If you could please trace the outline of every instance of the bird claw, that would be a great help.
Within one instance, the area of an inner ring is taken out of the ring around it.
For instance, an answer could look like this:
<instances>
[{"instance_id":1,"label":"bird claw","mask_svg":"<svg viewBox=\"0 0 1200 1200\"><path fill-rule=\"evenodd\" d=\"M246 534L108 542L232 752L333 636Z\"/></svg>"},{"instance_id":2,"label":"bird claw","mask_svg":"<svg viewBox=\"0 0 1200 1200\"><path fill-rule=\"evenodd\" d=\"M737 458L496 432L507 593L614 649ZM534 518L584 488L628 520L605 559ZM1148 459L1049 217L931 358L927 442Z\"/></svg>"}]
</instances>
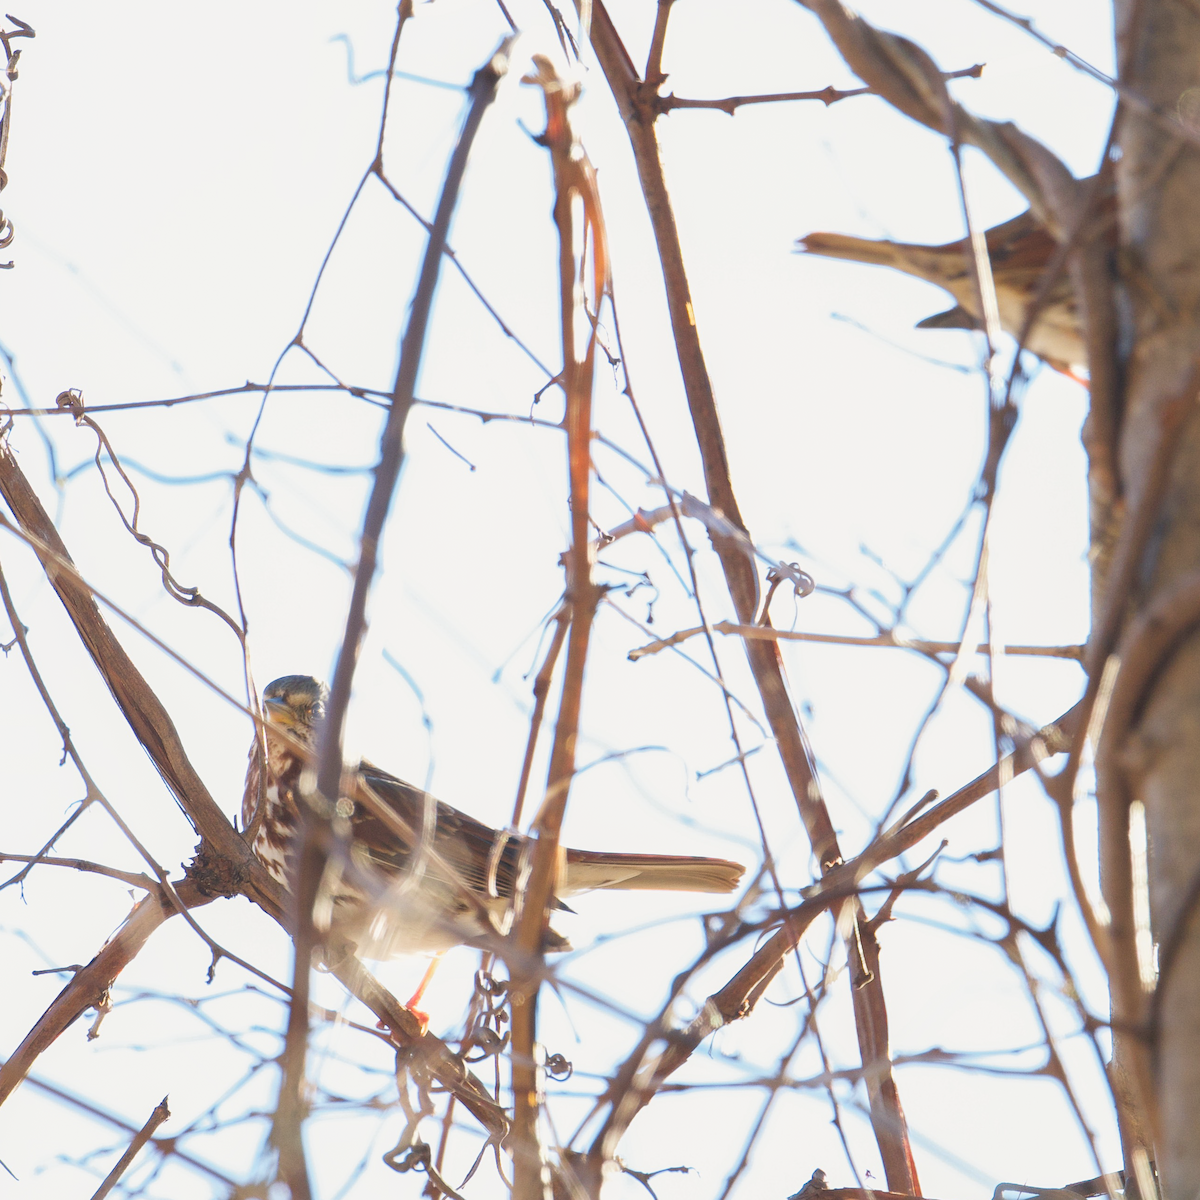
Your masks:
<instances>
[{"instance_id":1,"label":"bird claw","mask_svg":"<svg viewBox=\"0 0 1200 1200\"><path fill-rule=\"evenodd\" d=\"M414 1007L413 1002L410 1001L403 1006L405 1011L415 1018L419 1026L418 1037L424 1037L427 1032L430 1018L428 1013ZM376 1028L386 1032L394 1033L398 1032L411 1038L411 1032L405 1028L396 1029L395 1025L384 1018L380 1018L376 1024Z\"/></svg>"},{"instance_id":2,"label":"bird claw","mask_svg":"<svg viewBox=\"0 0 1200 1200\"><path fill-rule=\"evenodd\" d=\"M427 1032L430 1019L429 1014L415 1007L413 1000L409 1000L404 1007L418 1022L420 1026L420 1036L424 1036Z\"/></svg>"}]
</instances>

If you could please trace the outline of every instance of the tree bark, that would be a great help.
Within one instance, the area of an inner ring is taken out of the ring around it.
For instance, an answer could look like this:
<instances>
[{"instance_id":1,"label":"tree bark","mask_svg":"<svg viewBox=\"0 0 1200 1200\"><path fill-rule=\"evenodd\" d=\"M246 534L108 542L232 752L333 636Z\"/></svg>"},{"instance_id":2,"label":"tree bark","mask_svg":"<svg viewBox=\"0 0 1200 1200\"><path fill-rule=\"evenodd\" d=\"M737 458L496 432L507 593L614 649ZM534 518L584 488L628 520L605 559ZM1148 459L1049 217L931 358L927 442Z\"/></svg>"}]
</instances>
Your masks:
<instances>
[{"instance_id":1,"label":"tree bark","mask_svg":"<svg viewBox=\"0 0 1200 1200\"><path fill-rule=\"evenodd\" d=\"M1119 443L1119 467L1130 511L1160 473L1165 486L1155 521L1143 545L1128 616L1141 618L1181 592L1200 560L1200 416L1196 404L1196 369L1200 348L1200 152L1152 115L1128 107L1119 119L1117 171L1123 299L1119 340L1128 382ZM1157 991L1148 962L1141 962L1141 995L1120 996L1114 983L1114 1023L1147 1061L1149 1136L1165 1196L1184 1197L1200 1193L1200 949L1196 896L1200 869L1200 809L1195 792L1200 772L1200 633L1195 619L1184 613L1136 698L1128 730L1109 770L1122 772L1121 803L1108 815L1121 851L1137 862L1139 819L1130 820L1130 805L1144 804L1148 837L1149 913L1160 956ZM1173 0L1114 0L1122 82L1165 114L1190 125L1200 106L1200 10ZM1136 869L1106 887L1110 910L1135 920L1144 909ZM1184 406L1176 432L1165 419L1174 404ZM1127 638L1121 671L1142 647Z\"/></svg>"}]
</instances>

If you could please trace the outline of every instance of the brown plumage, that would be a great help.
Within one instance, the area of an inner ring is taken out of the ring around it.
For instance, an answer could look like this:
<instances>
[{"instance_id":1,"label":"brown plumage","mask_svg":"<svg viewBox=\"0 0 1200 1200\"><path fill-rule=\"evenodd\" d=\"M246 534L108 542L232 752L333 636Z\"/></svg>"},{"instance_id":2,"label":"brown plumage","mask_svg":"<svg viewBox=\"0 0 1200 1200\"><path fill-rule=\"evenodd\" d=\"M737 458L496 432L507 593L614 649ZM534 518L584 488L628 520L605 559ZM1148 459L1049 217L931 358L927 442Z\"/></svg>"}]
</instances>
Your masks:
<instances>
[{"instance_id":1,"label":"brown plumage","mask_svg":"<svg viewBox=\"0 0 1200 1200\"><path fill-rule=\"evenodd\" d=\"M798 249L817 255L891 267L941 286L957 300L955 307L919 322L917 328L981 328L982 316L970 263L968 242L966 238L942 245L923 245L868 239L818 231L798 240ZM1020 336L1029 306L1040 285L1042 274L1058 244L1029 211L986 231L986 242L991 263L1001 327L1015 338ZM1076 378L1086 370L1087 357L1076 299L1066 270L1061 271L1029 334L1025 347L1057 370Z\"/></svg>"},{"instance_id":2,"label":"brown plumage","mask_svg":"<svg viewBox=\"0 0 1200 1200\"><path fill-rule=\"evenodd\" d=\"M531 842L522 835L493 829L364 760L343 782L339 811L350 822L352 872L328 869L316 915L317 924L355 943L361 955L380 958L415 952L433 953L502 929ZM260 789L257 746L252 746L243 802L243 826L250 827L261 796L265 806L253 846L256 855L279 882L290 884L303 760L274 730L284 730L303 745L314 747L316 726L323 714L326 688L310 676L285 676L264 689L268 752L267 786ZM735 862L711 858L560 850L558 897L601 887L727 893L736 889L744 868ZM547 949L566 949L566 941L553 933ZM361 883L364 877L378 881L371 897ZM492 930L487 927L481 909L492 916ZM381 804L363 803L371 796Z\"/></svg>"}]
</instances>

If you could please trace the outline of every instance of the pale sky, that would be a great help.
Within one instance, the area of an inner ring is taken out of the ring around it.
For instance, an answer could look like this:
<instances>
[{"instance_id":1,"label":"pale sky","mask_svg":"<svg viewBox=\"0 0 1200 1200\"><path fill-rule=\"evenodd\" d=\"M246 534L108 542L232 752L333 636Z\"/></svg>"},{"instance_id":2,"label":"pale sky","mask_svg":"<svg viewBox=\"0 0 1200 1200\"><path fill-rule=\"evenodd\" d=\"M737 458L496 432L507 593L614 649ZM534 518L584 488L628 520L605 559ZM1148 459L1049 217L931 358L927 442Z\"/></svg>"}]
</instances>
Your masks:
<instances>
[{"instance_id":1,"label":"pale sky","mask_svg":"<svg viewBox=\"0 0 1200 1200\"><path fill-rule=\"evenodd\" d=\"M35 408L76 387L92 408L264 382L296 332L324 255L374 150L383 79L349 80L386 66L395 9L381 2L99 6L38 0L18 13L39 35L22 47L2 207L17 229L0 282L0 337ZM949 304L937 288L884 270L794 255L794 239L817 229L940 243L964 233L950 155L944 141L871 98L674 113L660 121L663 156L742 512L758 546L881 613L946 536L970 495L984 450L985 387L970 335L912 328ZM562 439L556 431L417 407L408 422L408 460L391 515L351 712L350 748L497 826L510 820L545 618L557 601L568 529ZM598 578L623 588L597 618L579 760L564 838L582 847L762 858L744 783L732 769L729 727L700 642L630 664L627 651L698 621L673 532L602 553ZM366 469L376 460L380 410L350 396L280 392L267 404L238 532L240 577L258 686L283 673L331 674L369 475L318 473L277 457ZM173 1134L241 1080L247 1060L176 1005L132 996L146 990L203 998L218 1020L270 1057L286 1010L238 991L247 977L226 962L208 986L206 949L176 920L118 981L118 1005L90 1044L79 1022L35 1069L136 1126L169 1091ZM537 360L558 369L556 250L541 94L519 82L535 52L568 69L543 5L509 0L522 36L472 157L450 240L462 265ZM991 565L996 619L1009 642L1079 643L1088 623L1082 387L1045 369L1030 384L1001 478ZM611 1012L570 991L542 1003L546 1045L575 1062L575 1078L550 1090L555 1132L566 1139L609 1070L701 945L706 897L608 894L576 900L565 980L611 999ZM898 1070L926 1195L975 1200L1003 1179L1058 1186L1096 1169L1056 1084L916 1066ZM231 486L260 398L246 395L97 416L140 491L142 528L169 549L176 577L232 611ZM783 651L846 853L859 850L894 794L908 747L941 675L904 652L791 644ZM1109 91L967 0L874 0L863 15L924 45L946 71L986 62L983 78L950 85L963 104L1039 136L1080 175L1095 171L1112 107ZM168 599L149 554L124 534L91 462L95 436L60 418L18 418L10 439L86 578L220 687L240 691L240 650L219 619ZM968 909L912 898L881 935L894 1053L1025 1048L1041 1039L1018 979L999 951L942 929L999 929ZM583 50L578 128L601 181L628 374L673 487L704 494L648 224L624 131L590 50ZM41 669L96 781L168 869L190 857L194 836L115 710L31 555L5 534L0 559ZM328 265L304 342L346 384L387 390L425 236L419 224L370 180ZM666 91L701 97L856 85L812 17L792 2L679 0L670 20ZM384 158L389 180L420 213L431 213L465 105L460 91L508 28L487 0L420 4L400 43L396 81ZM0 1055L7 1055L62 986L32 970L88 961L129 910L122 884L44 866L0 901L9 982L0 1015ZM541 368L512 343L447 265L417 394L445 405L558 420L562 402ZM655 1179L660 1200L720 1197L764 1094L742 1087L661 1096L632 1126L621 1156L639 1171L687 1163L696 1172ZM2 851L33 853L83 793L15 651L0 661L1 794L7 801ZM0 1111L0 1153L22 1198L88 1194L116 1156L66 1163L126 1138L25 1085ZM1020 780L1005 796L1010 888L1019 913L1043 925L1063 900L1063 934L1093 1012L1107 1004L1063 877L1057 819L1035 783ZM114 628L168 706L198 769L228 813L239 807L250 722L115 616ZM855 1183L821 1091L794 1090L779 1097L736 1194L782 1200L821 1166L834 1186ZM334 1197L362 1154L369 1164L348 1195L417 1194L424 1181L378 1163L404 1123L393 1111L317 1116L309 1130L321 1196ZM773 1074L806 1006L760 1008L702 1049L679 1082L735 1084ZM991 718L955 691L921 743L909 803L931 787L947 795L990 765ZM738 716L756 795L787 888L809 884L814 866L774 751L750 717ZM1082 675L1072 662L1007 660L997 684L1000 701L1035 724L1054 719L1078 697ZM949 640L961 626L978 513L910 607L909 632ZM197 914L207 931L279 978L290 978L290 943L248 903L221 901ZM1105 71L1111 68L1110 10L1099 0L1045 0L1022 7L1042 29ZM1047 995L1056 1032L1109 1170L1119 1159L1102 1077L1067 1005ZM390 1063L374 1042L344 1028L322 1037L315 1078L340 1095L382 1088ZM940 881L994 897L999 873L968 858L996 844L992 800L949 823ZM664 501L642 469L597 445L594 519L604 529ZM839 598L775 599L776 625L848 635L874 631ZM93 808L60 843L59 853L143 869L108 819ZM466 949L451 953L428 997L435 1031L454 1034L478 958ZM250 1118L187 1146L243 1178L262 1149L265 1124ZM650 458L608 367L600 367L595 424L641 464ZM1023 201L979 155L966 153L974 214L990 225L1019 213ZM831 1064L855 1064L849 997L842 977L819 1013ZM701 526L688 523L707 616L721 620L732 608ZM861 1170L883 1178L859 1092L843 1087L845 1131ZM644 63L655 4L624 0L610 9L636 63ZM202 1175L170 1161L146 1195L181 1198L223 1193ZM266 1067L223 1103L221 1119L270 1108L277 1077ZM727 637L718 647L731 693L759 714L741 647ZM687 995L697 1004L749 956L744 946L700 976ZM469 1127L452 1139L446 1177L457 1184L479 1146ZM325 379L295 348L279 368L283 383ZM402 996L425 966L413 958L380 968ZM485 1161L467 1197L501 1196L494 1166ZM800 994L794 963L767 992L776 1005ZM811 981L830 932L817 925L804 953ZM811 1045L791 1063L795 1079L821 1069ZM1037 1066L1037 1053L988 1059L990 1066ZM342 1008L340 990L318 978L319 1002ZM3 400L21 406L16 377L4 370Z\"/></svg>"}]
</instances>

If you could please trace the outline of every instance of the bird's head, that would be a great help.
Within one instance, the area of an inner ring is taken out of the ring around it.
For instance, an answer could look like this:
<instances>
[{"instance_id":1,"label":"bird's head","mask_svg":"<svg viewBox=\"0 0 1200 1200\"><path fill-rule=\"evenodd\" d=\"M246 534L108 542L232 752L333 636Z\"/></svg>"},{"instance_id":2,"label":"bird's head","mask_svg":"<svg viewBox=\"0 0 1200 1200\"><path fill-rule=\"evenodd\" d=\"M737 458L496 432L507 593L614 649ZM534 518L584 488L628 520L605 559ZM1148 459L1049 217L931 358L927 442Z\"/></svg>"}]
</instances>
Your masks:
<instances>
[{"instance_id":1,"label":"bird's head","mask_svg":"<svg viewBox=\"0 0 1200 1200\"><path fill-rule=\"evenodd\" d=\"M328 692L327 687L311 676L291 675L279 678L268 684L263 693L264 714L269 724L280 727L305 742L311 741L316 724L323 716Z\"/></svg>"}]
</instances>

